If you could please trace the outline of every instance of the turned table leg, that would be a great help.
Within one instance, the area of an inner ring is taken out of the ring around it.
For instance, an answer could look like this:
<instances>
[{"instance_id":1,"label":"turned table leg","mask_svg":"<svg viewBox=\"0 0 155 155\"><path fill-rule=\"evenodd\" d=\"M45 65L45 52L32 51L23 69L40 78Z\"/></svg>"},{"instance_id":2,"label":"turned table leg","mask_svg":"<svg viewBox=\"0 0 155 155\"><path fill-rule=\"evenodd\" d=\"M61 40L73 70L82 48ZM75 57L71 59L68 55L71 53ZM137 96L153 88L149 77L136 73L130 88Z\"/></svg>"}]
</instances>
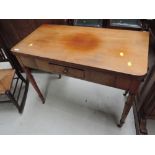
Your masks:
<instances>
[{"instance_id":1,"label":"turned table leg","mask_svg":"<svg viewBox=\"0 0 155 155\"><path fill-rule=\"evenodd\" d=\"M129 93L129 95L125 104L122 115L120 121L121 122L117 125L120 127L122 127L122 125L123 125L128 114L132 106L134 101L135 95L131 93Z\"/></svg>"},{"instance_id":2,"label":"turned table leg","mask_svg":"<svg viewBox=\"0 0 155 155\"><path fill-rule=\"evenodd\" d=\"M42 94L34 78L31 73L30 69L29 68L24 66L23 68L29 80L34 88L38 94L43 103L45 103L45 99Z\"/></svg>"}]
</instances>

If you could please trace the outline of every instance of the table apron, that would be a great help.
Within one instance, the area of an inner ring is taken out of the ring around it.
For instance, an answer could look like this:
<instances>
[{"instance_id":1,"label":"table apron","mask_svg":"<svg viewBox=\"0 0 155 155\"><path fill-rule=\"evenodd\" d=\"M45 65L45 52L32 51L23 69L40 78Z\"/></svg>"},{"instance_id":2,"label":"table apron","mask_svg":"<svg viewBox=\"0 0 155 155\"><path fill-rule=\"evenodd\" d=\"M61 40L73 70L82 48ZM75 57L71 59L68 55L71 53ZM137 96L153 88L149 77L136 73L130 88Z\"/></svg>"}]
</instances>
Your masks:
<instances>
[{"instance_id":1,"label":"table apron","mask_svg":"<svg viewBox=\"0 0 155 155\"><path fill-rule=\"evenodd\" d=\"M98 71L90 69L84 69L86 68L81 69L81 67L72 67L69 65L55 64L57 63L45 59L28 56L27 56L20 55L16 56L19 61L23 65L27 67L44 71L52 73L62 74L67 76L76 78L92 82L108 86L125 90L129 90L132 93L136 94L139 86L141 81L136 78L132 78L127 76L123 76L119 74L115 73L111 73L103 71Z\"/></svg>"}]
</instances>

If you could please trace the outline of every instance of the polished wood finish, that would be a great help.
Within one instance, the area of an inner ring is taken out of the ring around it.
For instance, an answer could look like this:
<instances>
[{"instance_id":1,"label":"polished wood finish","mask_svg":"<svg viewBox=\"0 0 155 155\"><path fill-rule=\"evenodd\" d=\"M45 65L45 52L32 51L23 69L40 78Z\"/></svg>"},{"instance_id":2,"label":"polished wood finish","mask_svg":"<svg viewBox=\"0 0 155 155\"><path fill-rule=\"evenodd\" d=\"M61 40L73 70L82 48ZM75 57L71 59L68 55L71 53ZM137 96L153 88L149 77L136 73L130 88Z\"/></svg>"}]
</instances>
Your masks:
<instances>
[{"instance_id":1,"label":"polished wood finish","mask_svg":"<svg viewBox=\"0 0 155 155\"><path fill-rule=\"evenodd\" d=\"M143 76L147 71L147 58L148 52L149 34L146 32L141 32L114 30L108 29L90 28L74 26L67 26L43 25L37 29L31 34L11 49L15 53L25 54L30 55L37 56L45 58L49 58L53 60L65 61L68 62L78 64L85 66L90 66L94 68L98 68L118 72L138 76Z\"/></svg>"},{"instance_id":2,"label":"polished wood finish","mask_svg":"<svg viewBox=\"0 0 155 155\"><path fill-rule=\"evenodd\" d=\"M131 108L133 104L135 96L134 94L129 93L129 95L125 104L121 118L120 123L118 125L120 128L124 123L126 118L129 112L129 111Z\"/></svg>"},{"instance_id":3,"label":"polished wood finish","mask_svg":"<svg viewBox=\"0 0 155 155\"><path fill-rule=\"evenodd\" d=\"M147 32L139 32L115 30L108 29L90 28L68 26L48 25L43 25L37 29L23 40L13 47L11 50L17 57L22 65L29 79L43 101L41 93L27 67L55 73L62 74L69 76L105 85L117 88L128 90L130 94L124 107L124 110L121 118L120 125L121 126L127 116L128 113L131 108L136 93L137 93L139 86L147 71L147 62L148 48L149 36Z\"/></svg>"},{"instance_id":4,"label":"polished wood finish","mask_svg":"<svg viewBox=\"0 0 155 155\"><path fill-rule=\"evenodd\" d=\"M130 76L126 75L122 76L121 74L117 74L113 72L109 72L104 70L93 70L92 68L86 67L81 66L72 64L65 63L61 63L54 61L50 60L52 59L47 59L38 57L23 55L16 54L16 55L18 59L23 65L28 67L31 68L42 70L48 72L66 75L67 76L73 77L89 81L105 85L122 89L129 89L134 93L135 93L137 89L136 90L132 89L135 88L137 83L139 85L140 82L138 78L133 78Z\"/></svg>"},{"instance_id":5,"label":"polished wood finish","mask_svg":"<svg viewBox=\"0 0 155 155\"><path fill-rule=\"evenodd\" d=\"M67 19L0 19L0 38L2 39L3 45L4 46L5 44L5 48L8 49L9 49L28 35L41 25L44 24L60 24L60 25L64 24L68 24ZM8 51L9 54L13 60L13 63L16 64L17 64L17 69L22 72L22 69L20 65L17 60L12 53Z\"/></svg>"},{"instance_id":6,"label":"polished wood finish","mask_svg":"<svg viewBox=\"0 0 155 155\"><path fill-rule=\"evenodd\" d=\"M84 73L82 69L78 69L74 67L68 67L64 65L57 65L57 64L50 61L50 58L49 60L41 58L39 58L35 57L35 58L31 56L19 56L21 57L17 59L26 66L30 68L38 69L43 71L55 73L62 74L78 78L82 78L83 80L84 76Z\"/></svg>"}]
</instances>

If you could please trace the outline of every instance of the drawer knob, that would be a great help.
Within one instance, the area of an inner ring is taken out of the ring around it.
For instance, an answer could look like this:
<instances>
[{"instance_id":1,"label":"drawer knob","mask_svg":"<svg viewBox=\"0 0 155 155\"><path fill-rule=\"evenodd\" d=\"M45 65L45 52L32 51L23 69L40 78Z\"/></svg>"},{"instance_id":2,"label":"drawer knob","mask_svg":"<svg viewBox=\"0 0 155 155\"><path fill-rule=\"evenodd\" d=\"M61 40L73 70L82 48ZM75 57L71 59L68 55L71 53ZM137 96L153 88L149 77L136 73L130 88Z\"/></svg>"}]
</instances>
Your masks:
<instances>
[{"instance_id":1,"label":"drawer knob","mask_svg":"<svg viewBox=\"0 0 155 155\"><path fill-rule=\"evenodd\" d=\"M68 68L65 68L63 72L66 73L68 73Z\"/></svg>"}]
</instances>

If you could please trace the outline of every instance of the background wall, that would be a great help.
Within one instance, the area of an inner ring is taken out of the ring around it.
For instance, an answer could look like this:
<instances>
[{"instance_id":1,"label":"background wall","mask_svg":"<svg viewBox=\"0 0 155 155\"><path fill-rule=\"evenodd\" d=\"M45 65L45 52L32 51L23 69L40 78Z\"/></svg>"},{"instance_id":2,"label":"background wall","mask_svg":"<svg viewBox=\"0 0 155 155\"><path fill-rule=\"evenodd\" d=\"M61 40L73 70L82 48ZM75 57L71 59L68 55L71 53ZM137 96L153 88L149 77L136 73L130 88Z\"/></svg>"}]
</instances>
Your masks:
<instances>
[{"instance_id":1,"label":"background wall","mask_svg":"<svg viewBox=\"0 0 155 155\"><path fill-rule=\"evenodd\" d=\"M9 49L14 45L17 43L22 39L33 31L38 27L41 25L46 23L51 24L67 24L68 22L68 20L64 19L19 19L3 19L5 20L0 20L0 34L1 38L8 49Z\"/></svg>"}]
</instances>

